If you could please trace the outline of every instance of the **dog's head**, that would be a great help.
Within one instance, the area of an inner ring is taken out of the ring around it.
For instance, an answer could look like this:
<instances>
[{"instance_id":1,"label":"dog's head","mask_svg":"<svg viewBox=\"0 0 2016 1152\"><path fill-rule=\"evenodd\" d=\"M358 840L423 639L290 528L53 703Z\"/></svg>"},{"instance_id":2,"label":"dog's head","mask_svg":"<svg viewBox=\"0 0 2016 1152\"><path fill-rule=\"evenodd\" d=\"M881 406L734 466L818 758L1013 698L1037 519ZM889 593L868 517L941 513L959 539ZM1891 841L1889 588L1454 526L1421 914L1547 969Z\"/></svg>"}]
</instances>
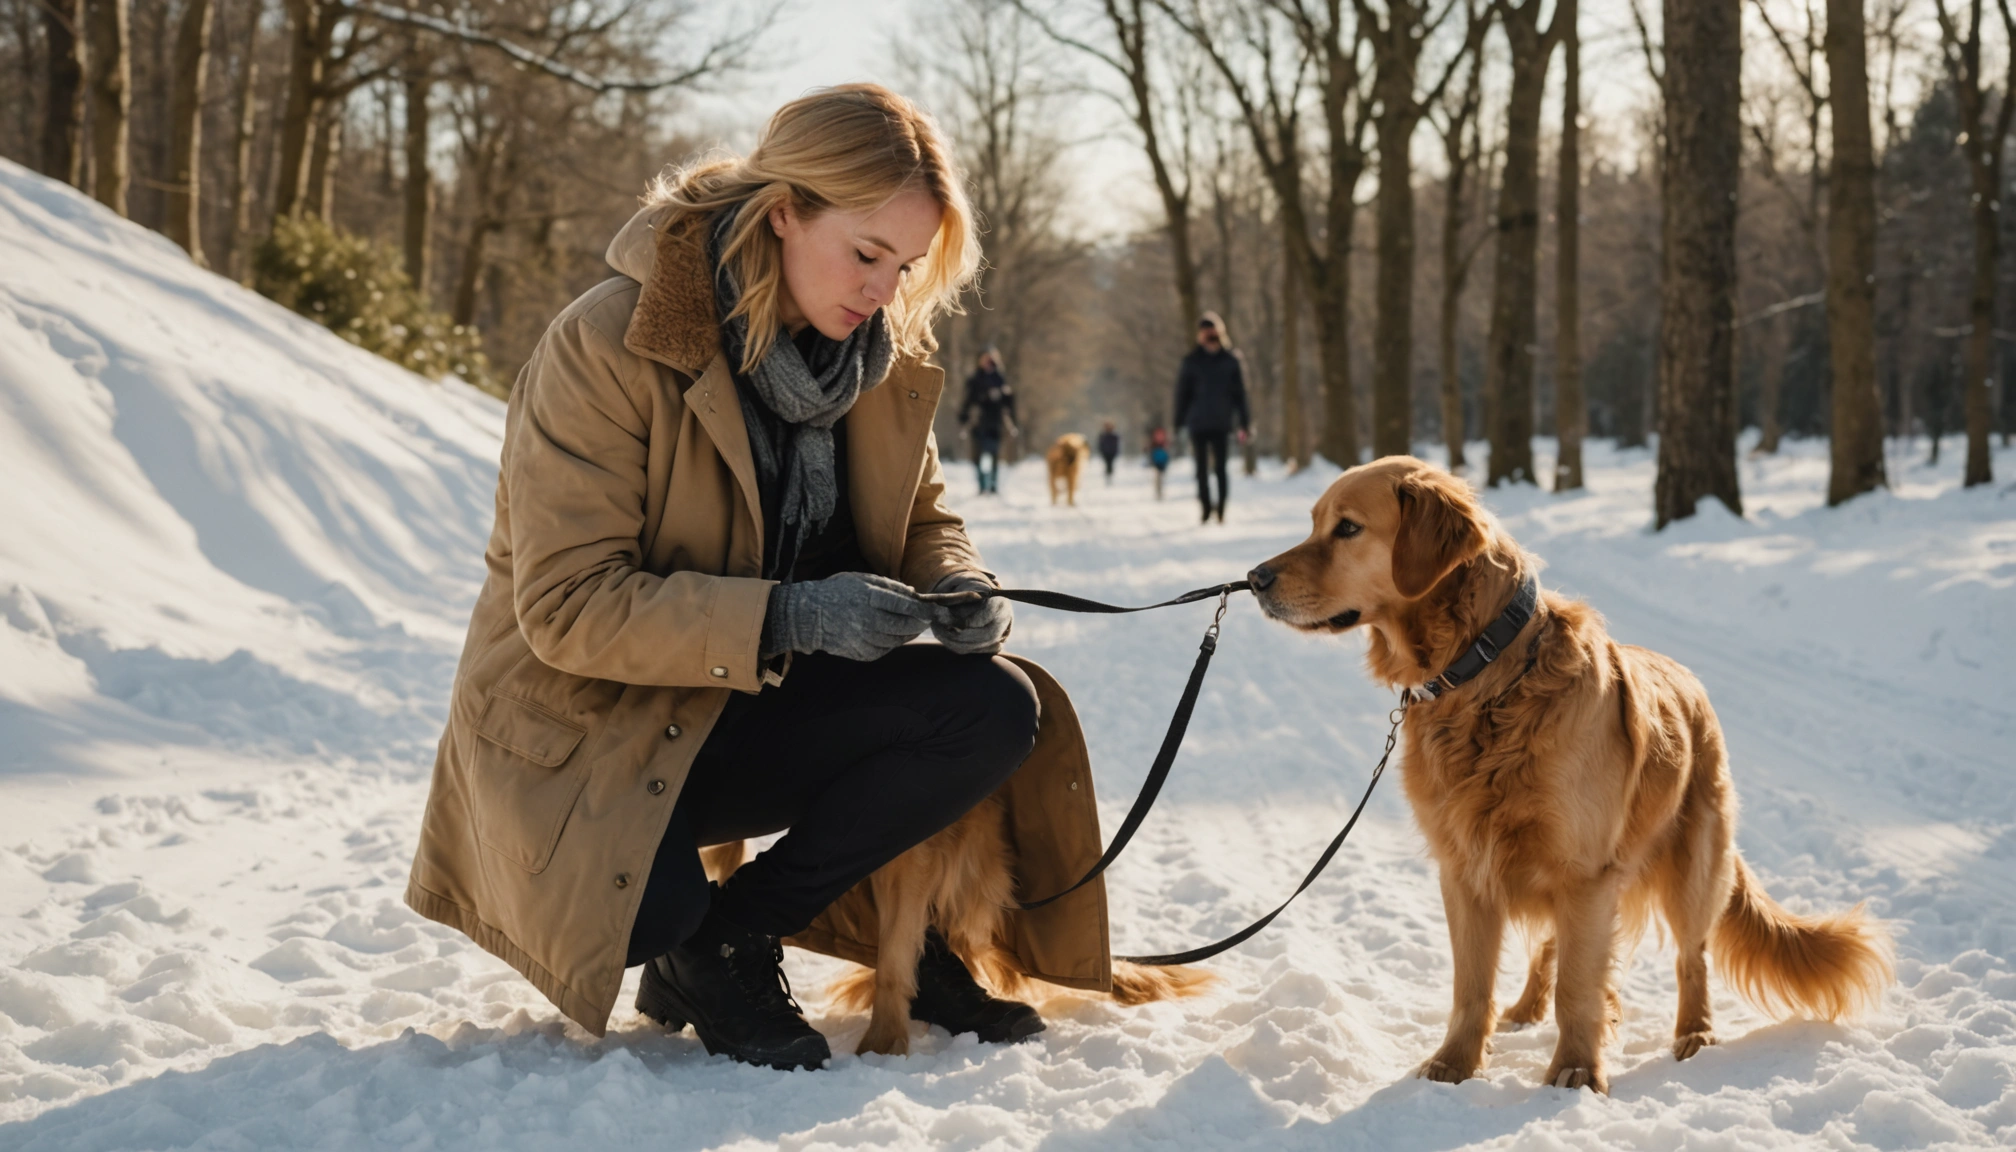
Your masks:
<instances>
[{"instance_id":1,"label":"dog's head","mask_svg":"<svg viewBox=\"0 0 2016 1152\"><path fill-rule=\"evenodd\" d=\"M1362 622L1377 623L1427 594L1458 567L1478 557L1489 541L1484 515L1469 487L1462 481L1411 457L1393 456L1348 470L1324 493L1312 510L1313 531L1304 542L1254 568L1248 575L1256 598L1268 616L1309 632L1343 632Z\"/></svg>"}]
</instances>

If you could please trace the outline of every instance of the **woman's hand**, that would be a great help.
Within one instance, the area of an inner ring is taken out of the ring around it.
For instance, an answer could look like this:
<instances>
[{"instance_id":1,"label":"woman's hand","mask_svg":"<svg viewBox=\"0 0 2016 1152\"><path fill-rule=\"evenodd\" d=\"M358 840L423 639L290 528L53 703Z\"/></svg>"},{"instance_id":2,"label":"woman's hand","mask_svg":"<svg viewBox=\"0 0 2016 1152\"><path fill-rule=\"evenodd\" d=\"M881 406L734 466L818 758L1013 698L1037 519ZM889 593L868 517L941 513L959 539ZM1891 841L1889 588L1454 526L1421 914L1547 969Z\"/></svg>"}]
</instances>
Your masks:
<instances>
[{"instance_id":1,"label":"woman's hand","mask_svg":"<svg viewBox=\"0 0 2016 1152\"><path fill-rule=\"evenodd\" d=\"M919 599L909 587L896 580L866 573L846 572L818 581L775 585L770 593L761 649L765 659L787 650L802 653L821 651L856 661L874 661L922 633L934 621L935 607Z\"/></svg>"},{"instance_id":2,"label":"woman's hand","mask_svg":"<svg viewBox=\"0 0 2016 1152\"><path fill-rule=\"evenodd\" d=\"M992 655L1000 651L1012 627L1012 613L1009 601L999 598L986 598L967 604L938 606L938 613L932 624L932 631L941 644L956 653ZM996 587L992 580L979 572L957 572L944 577L933 588L933 593L984 592Z\"/></svg>"}]
</instances>

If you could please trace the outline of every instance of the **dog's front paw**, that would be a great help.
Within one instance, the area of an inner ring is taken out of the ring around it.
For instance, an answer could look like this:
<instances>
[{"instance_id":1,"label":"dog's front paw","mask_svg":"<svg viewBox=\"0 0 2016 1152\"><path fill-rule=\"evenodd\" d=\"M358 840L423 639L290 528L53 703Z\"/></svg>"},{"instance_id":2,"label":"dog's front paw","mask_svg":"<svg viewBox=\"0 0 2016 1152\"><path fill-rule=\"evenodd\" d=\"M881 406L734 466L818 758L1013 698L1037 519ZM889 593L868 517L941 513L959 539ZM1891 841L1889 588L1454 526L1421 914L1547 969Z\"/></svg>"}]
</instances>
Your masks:
<instances>
[{"instance_id":1,"label":"dog's front paw","mask_svg":"<svg viewBox=\"0 0 2016 1152\"><path fill-rule=\"evenodd\" d=\"M1481 1066L1481 1061L1465 1061L1458 1057L1439 1053L1416 1069L1415 1078L1450 1084L1460 1083L1476 1076Z\"/></svg>"},{"instance_id":2,"label":"dog's front paw","mask_svg":"<svg viewBox=\"0 0 2016 1152\"><path fill-rule=\"evenodd\" d=\"M873 1017L857 1048L858 1054L907 1055L910 1041L908 1021L893 1021L877 1015Z\"/></svg>"},{"instance_id":3,"label":"dog's front paw","mask_svg":"<svg viewBox=\"0 0 2016 1152\"><path fill-rule=\"evenodd\" d=\"M1685 1060L1696 1054L1703 1048L1719 1042L1711 1030L1703 1030L1676 1036L1672 1050L1676 1060Z\"/></svg>"},{"instance_id":4,"label":"dog's front paw","mask_svg":"<svg viewBox=\"0 0 2016 1152\"><path fill-rule=\"evenodd\" d=\"M1545 1075L1546 1083L1556 1088L1575 1089L1588 1088L1600 1094L1608 1095L1608 1081L1606 1071L1600 1066L1572 1067L1552 1066Z\"/></svg>"}]
</instances>

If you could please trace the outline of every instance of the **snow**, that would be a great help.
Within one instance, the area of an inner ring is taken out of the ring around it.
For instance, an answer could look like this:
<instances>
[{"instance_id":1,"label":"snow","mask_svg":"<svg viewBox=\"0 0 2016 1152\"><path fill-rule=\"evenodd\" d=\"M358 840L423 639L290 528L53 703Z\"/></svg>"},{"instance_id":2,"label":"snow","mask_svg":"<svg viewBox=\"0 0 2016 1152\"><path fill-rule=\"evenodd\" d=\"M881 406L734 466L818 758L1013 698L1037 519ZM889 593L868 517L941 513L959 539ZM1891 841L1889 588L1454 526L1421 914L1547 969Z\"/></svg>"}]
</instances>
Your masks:
<instances>
[{"instance_id":1,"label":"snow","mask_svg":"<svg viewBox=\"0 0 2016 1152\"><path fill-rule=\"evenodd\" d=\"M400 904L432 752L490 517L500 406L464 387L425 383L190 265L175 249L65 190L0 161L0 489L10 496L0 548L0 1147L12 1149L307 1148L1146 1148L1924 1148L2016 1145L2016 770L2016 489L1958 489L1958 446L1927 468L1922 443L1892 455L1894 490L1825 510L1823 444L1742 463L1747 519L1714 506L1659 535L1649 531L1650 457L1594 444L1586 493L1491 492L1487 501L1520 540L1548 561L1548 586L1590 597L1620 639L1661 648L1701 675L1727 728L1744 812L1740 846L1777 897L1798 910L1867 901L1899 933L1899 980L1874 1016L1850 1025L1767 1020L1715 984L1720 1045L1678 1065L1665 1050L1675 1005L1669 955L1649 936L1629 960L1611 1098L1535 1086L1554 1041L1551 1024L1500 1036L1486 1076L1453 1088L1411 1079L1447 1020L1450 963L1435 879L1398 789L1387 782L1329 873L1266 933L1210 965L1224 979L1205 999L1133 1009L1066 993L1042 1006L1052 1027L1033 1044L998 1050L921 1028L909 1058L851 1055L866 1018L833 1009L821 989L840 963L793 952L795 985L840 1054L826 1072L785 1074L733 1064L620 1008L606 1039L587 1038L501 963ZM1237 928L1282 897L1350 809L1383 740L1389 699L1362 674L1360 640L1303 637L1238 602L1165 799L1109 878L1118 951L1185 948ZM1091 476L1077 509L1048 506L1038 462L1006 471L1001 498L978 498L966 468L953 469L954 495L990 563L1012 583L1140 602L1233 577L1301 537L1329 472L1235 478L1229 524L1198 527L1180 462L1160 505L1131 461L1110 488ZM1091 742L1110 830L1141 779L1211 608L1110 619L1020 610L1015 642L1071 687Z\"/></svg>"}]
</instances>

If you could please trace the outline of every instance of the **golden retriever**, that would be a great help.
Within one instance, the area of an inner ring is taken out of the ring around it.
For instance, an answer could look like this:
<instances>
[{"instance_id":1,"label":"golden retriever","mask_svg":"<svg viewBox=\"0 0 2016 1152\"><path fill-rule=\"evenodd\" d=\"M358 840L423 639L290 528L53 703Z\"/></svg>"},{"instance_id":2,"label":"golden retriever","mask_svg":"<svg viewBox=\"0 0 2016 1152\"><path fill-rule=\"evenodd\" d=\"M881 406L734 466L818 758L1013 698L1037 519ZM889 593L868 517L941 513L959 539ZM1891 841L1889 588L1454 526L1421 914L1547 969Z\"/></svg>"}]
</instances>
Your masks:
<instances>
[{"instance_id":1,"label":"golden retriever","mask_svg":"<svg viewBox=\"0 0 2016 1152\"><path fill-rule=\"evenodd\" d=\"M862 1053L907 1054L918 965L928 928L934 925L983 986L1004 997L1018 994L1030 985L1004 943L1005 910L1014 904L1013 860L1002 802L991 796L945 829L902 854L841 897L841 902L871 901L878 932L876 968L856 970L837 979L832 990L842 1008L871 1011L870 1023L857 1048ZM1209 974L1190 968L1140 966L1117 960L1113 966L1113 999L1125 1006L1195 995L1211 982ZM721 881L743 863L745 847L739 842L701 850L703 863L711 878Z\"/></svg>"},{"instance_id":2,"label":"golden retriever","mask_svg":"<svg viewBox=\"0 0 2016 1152\"><path fill-rule=\"evenodd\" d=\"M1068 433L1058 437L1046 454L1051 504L1056 505L1061 487L1066 494L1068 503L1075 508L1076 494L1084 465L1091 455L1091 446L1082 434Z\"/></svg>"},{"instance_id":3,"label":"golden retriever","mask_svg":"<svg viewBox=\"0 0 2016 1152\"><path fill-rule=\"evenodd\" d=\"M1676 942L1679 1009L1671 1051L1683 1060L1714 1041L1707 978L1711 952L1725 980L1764 1011L1836 1019L1876 1000L1891 977L1891 939L1857 908L1825 916L1796 916L1774 903L1734 849L1736 803L1722 733L1701 682L1669 657L1611 640L1598 613L1582 602L1545 592L1532 618L1498 658L1473 679L1432 699L1417 691L1405 714L1401 772L1407 796L1436 861L1454 956L1454 1007L1443 1044L1416 1074L1455 1083L1478 1074L1495 1027L1538 1022L1553 997L1559 1035L1545 1083L1608 1092L1603 1051L1618 1018L1612 956L1657 911ZM1253 590L1267 615L1304 631L1338 633L1361 625L1369 631L1368 670L1375 679L1404 691L1440 676L1499 614L1537 564L1484 512L1465 483L1410 457L1388 457L1345 472L1316 503L1310 537L1252 571ZM1516 921L1537 941L1523 997L1501 1016L1493 1003L1495 975L1504 929Z\"/></svg>"}]
</instances>

